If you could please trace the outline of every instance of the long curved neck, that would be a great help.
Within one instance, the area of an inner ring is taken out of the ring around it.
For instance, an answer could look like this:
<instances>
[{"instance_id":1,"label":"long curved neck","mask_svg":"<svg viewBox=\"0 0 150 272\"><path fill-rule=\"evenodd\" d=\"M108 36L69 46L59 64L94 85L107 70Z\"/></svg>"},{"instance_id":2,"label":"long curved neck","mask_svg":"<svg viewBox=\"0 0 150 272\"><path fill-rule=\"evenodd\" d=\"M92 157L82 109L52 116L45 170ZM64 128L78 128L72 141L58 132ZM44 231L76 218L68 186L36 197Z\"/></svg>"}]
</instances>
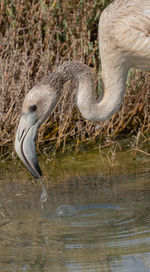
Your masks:
<instances>
[{"instance_id":1,"label":"long curved neck","mask_svg":"<svg viewBox=\"0 0 150 272\"><path fill-rule=\"evenodd\" d=\"M60 96L62 87L65 82L71 79L75 80L77 84L76 103L81 113L85 119L92 121L104 121L111 117L116 111L120 108L124 94L127 71L122 70L121 67L117 67L114 70L114 67L110 67L104 66L102 73L104 86L103 95L101 95L100 99L96 100L94 93L94 87L95 77L90 68L82 63L74 62L66 62L66 63L58 67L54 73L48 78L46 83L51 86L56 93L58 98Z\"/></svg>"},{"instance_id":2,"label":"long curved neck","mask_svg":"<svg viewBox=\"0 0 150 272\"><path fill-rule=\"evenodd\" d=\"M119 110L123 101L124 95L126 88L126 81L129 68L126 64L121 61L117 61L111 64L109 60L109 64L108 65L106 59L103 63L103 59L101 59L102 69L102 73L103 91L103 95L100 100L97 101L96 108L95 116L93 120L102 121L104 121L108 119Z\"/></svg>"},{"instance_id":3,"label":"long curved neck","mask_svg":"<svg viewBox=\"0 0 150 272\"><path fill-rule=\"evenodd\" d=\"M91 82L90 78L86 78L86 80L80 80L77 92L77 105L80 111L84 118L91 121L104 121L108 119L115 113L118 111L122 103L126 86L126 80L128 69L125 70L123 65L118 67L114 67L113 65L112 67L105 65L104 67L102 64L102 82L103 80L102 93L97 101L96 99L95 101L94 92L94 86L93 82Z\"/></svg>"}]
</instances>

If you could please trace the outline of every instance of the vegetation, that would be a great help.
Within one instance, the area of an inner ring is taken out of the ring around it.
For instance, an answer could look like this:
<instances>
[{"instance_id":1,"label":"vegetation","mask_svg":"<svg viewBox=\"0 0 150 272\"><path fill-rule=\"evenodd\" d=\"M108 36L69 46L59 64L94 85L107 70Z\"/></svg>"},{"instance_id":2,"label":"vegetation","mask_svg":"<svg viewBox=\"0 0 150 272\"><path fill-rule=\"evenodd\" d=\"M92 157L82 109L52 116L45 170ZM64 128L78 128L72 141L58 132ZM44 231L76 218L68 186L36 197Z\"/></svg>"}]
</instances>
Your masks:
<instances>
[{"instance_id":1,"label":"vegetation","mask_svg":"<svg viewBox=\"0 0 150 272\"><path fill-rule=\"evenodd\" d=\"M28 90L45 75L50 73L61 63L67 60L76 60L81 61L92 67L96 74L98 79L97 86L98 93L100 89L100 64L97 33L99 17L102 11L111 1L107 0L78 0L74 1L68 0L0 0L0 7L1 12L0 21L0 140L1 152L4 146L12 145L21 109L23 99ZM61 100L54 112L46 123L40 129L39 134L38 143L48 143L55 148L63 147L64 151L68 142L74 141L77 147L80 142L91 141L91 142L99 140L105 144L112 140L120 135L135 135L137 141L141 138L147 142L150 125L150 97L149 93L150 85L150 74L133 70L129 74L127 85L127 90L123 105L120 111L108 121L104 123L91 122L84 120L76 108L74 102L74 91L75 87L73 82L66 84L62 93Z\"/></svg>"}]
</instances>

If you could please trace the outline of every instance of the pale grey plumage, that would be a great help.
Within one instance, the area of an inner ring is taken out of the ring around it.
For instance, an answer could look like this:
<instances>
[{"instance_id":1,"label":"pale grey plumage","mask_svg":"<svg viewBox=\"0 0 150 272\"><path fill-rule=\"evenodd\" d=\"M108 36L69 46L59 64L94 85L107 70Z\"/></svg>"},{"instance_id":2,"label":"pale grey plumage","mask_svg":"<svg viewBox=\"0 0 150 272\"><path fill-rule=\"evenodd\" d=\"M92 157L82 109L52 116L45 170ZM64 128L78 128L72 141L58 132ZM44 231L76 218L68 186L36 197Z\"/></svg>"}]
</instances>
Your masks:
<instances>
[{"instance_id":1,"label":"pale grey plumage","mask_svg":"<svg viewBox=\"0 0 150 272\"><path fill-rule=\"evenodd\" d=\"M111 117L114 113L118 111L122 103L124 95L126 79L128 71L131 67L135 67L147 70L150 70L150 0L116 0L105 9L100 17L99 26L99 44L102 70L103 88L103 92L101 96L98 100L95 100L94 93L94 76L90 68L81 63L75 62L68 62L58 67L54 73L46 77L29 91L23 102L22 113L27 117L23 119L24 129L20 119L20 124L17 132L15 145L19 156L34 176L38 178L40 174L39 173L38 166L36 169L37 161L33 159L32 153L29 159L26 150L26 146L29 141L28 135L30 134L34 124L41 125L48 117L54 108L61 94L62 88L65 82L71 79L75 80L77 84L76 103L81 113L86 119L94 121L104 121ZM30 106L36 105L36 112L30 111ZM30 126L26 125L27 121Z\"/></svg>"}]
</instances>

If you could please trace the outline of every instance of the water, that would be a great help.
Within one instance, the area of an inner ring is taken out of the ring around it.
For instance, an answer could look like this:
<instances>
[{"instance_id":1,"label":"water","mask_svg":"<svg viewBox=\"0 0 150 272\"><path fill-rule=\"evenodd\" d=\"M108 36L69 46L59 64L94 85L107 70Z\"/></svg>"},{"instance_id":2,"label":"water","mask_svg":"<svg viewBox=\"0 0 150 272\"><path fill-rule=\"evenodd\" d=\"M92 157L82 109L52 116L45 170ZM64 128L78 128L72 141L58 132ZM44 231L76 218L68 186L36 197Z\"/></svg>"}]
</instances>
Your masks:
<instances>
[{"instance_id":1,"label":"water","mask_svg":"<svg viewBox=\"0 0 150 272\"><path fill-rule=\"evenodd\" d=\"M69 205L60 205L56 210L56 215L60 217L60 216L63 217L68 217L77 216L77 210L73 207Z\"/></svg>"},{"instance_id":2,"label":"water","mask_svg":"<svg viewBox=\"0 0 150 272\"><path fill-rule=\"evenodd\" d=\"M44 204L43 203L47 201L48 197L47 191L45 186L44 186L42 178L39 180L41 186L41 190L42 190L40 198L41 208L42 210L44 208Z\"/></svg>"},{"instance_id":3,"label":"water","mask_svg":"<svg viewBox=\"0 0 150 272\"><path fill-rule=\"evenodd\" d=\"M112 177L108 175L110 169L104 173L104 163L98 160L98 153L89 156L87 153L82 155L77 155L75 161L73 157L69 157L68 162L66 156L61 162L55 163L56 168L61 165L57 178L55 173L56 182L53 182L54 174L54 170L51 166L51 179L49 173L49 167L46 172L47 165L45 169L46 180L41 190L41 185L32 182L22 167L16 165L14 172L12 165L5 167L0 167L0 272L11 272L32 271L39 272L43 271L48 272L81 272L111 272L150 272L150 181L149 158L140 155L134 160L131 154L119 154L115 161L116 167L112 172ZM72 175L68 175L68 168L72 170ZM42 191L44 196L40 203ZM74 164L78 170L73 170Z\"/></svg>"}]
</instances>

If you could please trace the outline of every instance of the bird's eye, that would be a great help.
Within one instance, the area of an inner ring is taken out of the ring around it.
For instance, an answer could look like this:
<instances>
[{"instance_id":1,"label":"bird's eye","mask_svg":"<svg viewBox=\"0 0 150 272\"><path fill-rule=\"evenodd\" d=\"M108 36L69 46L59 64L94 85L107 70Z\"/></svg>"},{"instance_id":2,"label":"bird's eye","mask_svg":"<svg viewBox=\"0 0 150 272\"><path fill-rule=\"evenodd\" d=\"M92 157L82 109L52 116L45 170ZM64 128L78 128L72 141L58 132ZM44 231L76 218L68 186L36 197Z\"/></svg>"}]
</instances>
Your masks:
<instances>
[{"instance_id":1,"label":"bird's eye","mask_svg":"<svg viewBox=\"0 0 150 272\"><path fill-rule=\"evenodd\" d=\"M32 105L29 107L29 111L32 112L36 111L37 108L36 105Z\"/></svg>"}]
</instances>

